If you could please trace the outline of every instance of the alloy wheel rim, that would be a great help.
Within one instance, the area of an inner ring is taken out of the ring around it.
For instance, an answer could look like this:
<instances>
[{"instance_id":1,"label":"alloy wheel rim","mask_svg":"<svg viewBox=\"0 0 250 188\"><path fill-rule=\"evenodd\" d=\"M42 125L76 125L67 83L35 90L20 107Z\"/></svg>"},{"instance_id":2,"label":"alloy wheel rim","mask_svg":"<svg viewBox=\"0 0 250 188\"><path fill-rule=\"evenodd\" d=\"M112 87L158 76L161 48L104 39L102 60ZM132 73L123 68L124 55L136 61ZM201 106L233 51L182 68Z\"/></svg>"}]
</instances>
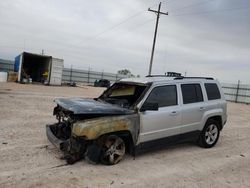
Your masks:
<instances>
[{"instance_id":1,"label":"alloy wheel rim","mask_svg":"<svg viewBox=\"0 0 250 188\"><path fill-rule=\"evenodd\" d=\"M210 145L214 144L217 139L218 135L218 129L216 125L214 124L212 124L208 126L205 133L205 139L206 143Z\"/></svg>"},{"instance_id":2,"label":"alloy wheel rim","mask_svg":"<svg viewBox=\"0 0 250 188\"><path fill-rule=\"evenodd\" d=\"M111 164L115 164L119 162L123 157L125 153L125 145L121 138L114 138L110 137L112 138L106 141L105 145L107 149L104 155L105 160Z\"/></svg>"}]
</instances>

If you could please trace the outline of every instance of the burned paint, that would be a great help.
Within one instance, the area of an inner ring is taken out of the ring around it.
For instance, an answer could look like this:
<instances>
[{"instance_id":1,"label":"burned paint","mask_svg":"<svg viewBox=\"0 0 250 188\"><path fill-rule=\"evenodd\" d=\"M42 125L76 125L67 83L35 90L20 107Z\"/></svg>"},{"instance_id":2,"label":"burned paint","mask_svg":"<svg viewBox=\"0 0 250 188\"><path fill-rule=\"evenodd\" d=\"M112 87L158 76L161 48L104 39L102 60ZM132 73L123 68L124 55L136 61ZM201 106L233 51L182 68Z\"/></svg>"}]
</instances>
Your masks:
<instances>
[{"instance_id":1,"label":"burned paint","mask_svg":"<svg viewBox=\"0 0 250 188\"><path fill-rule=\"evenodd\" d=\"M133 140L134 144L137 142L139 129L139 115L137 114L132 114L134 115L113 116L103 117L86 120L81 121L77 121L77 122L73 124L72 132L72 136L73 135L77 137L84 137L88 140L92 140L96 139L102 135L109 133L109 134L112 133L122 131L128 131L131 133Z\"/></svg>"},{"instance_id":2,"label":"burned paint","mask_svg":"<svg viewBox=\"0 0 250 188\"><path fill-rule=\"evenodd\" d=\"M66 99L62 98L64 99L56 99L55 101L57 104L59 106L65 110L68 111L72 112L74 115L78 115L82 114L86 115L91 114L112 115L134 114L134 110L132 110L125 108L120 107L116 105L114 105L97 100L85 98L74 98Z\"/></svg>"}]
</instances>

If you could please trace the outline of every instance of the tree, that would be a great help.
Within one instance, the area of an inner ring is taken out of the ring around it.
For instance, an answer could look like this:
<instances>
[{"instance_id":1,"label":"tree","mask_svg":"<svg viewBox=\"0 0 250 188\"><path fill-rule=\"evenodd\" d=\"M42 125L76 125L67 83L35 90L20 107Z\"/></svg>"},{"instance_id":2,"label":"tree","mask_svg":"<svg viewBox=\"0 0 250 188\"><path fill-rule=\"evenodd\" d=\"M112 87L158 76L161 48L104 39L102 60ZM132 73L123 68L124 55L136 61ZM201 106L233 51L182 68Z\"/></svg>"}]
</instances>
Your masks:
<instances>
[{"instance_id":1,"label":"tree","mask_svg":"<svg viewBox=\"0 0 250 188\"><path fill-rule=\"evenodd\" d=\"M131 71L127 69L124 69L120 70L116 73L130 77L135 77L131 72Z\"/></svg>"},{"instance_id":2,"label":"tree","mask_svg":"<svg viewBox=\"0 0 250 188\"><path fill-rule=\"evenodd\" d=\"M116 73L120 74L125 75L130 75L131 73L131 71L127 69L121 69L123 70L120 70Z\"/></svg>"}]
</instances>

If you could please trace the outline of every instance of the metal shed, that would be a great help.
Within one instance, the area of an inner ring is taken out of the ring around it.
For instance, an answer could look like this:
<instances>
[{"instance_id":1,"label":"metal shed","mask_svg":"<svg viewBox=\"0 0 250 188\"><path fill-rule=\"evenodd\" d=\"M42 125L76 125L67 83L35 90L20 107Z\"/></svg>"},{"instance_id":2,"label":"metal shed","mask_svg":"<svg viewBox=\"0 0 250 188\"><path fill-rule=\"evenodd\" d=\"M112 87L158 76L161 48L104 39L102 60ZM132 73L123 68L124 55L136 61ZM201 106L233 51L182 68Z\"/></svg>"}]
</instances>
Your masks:
<instances>
[{"instance_id":1,"label":"metal shed","mask_svg":"<svg viewBox=\"0 0 250 188\"><path fill-rule=\"evenodd\" d=\"M62 77L63 65L64 62L63 59L55 58L51 56L44 55L25 52L23 52L15 58L14 71L19 73L18 74L18 82L24 82L28 80L32 80L32 82L39 83L41 83L51 85L61 85L62 81Z\"/></svg>"}]
</instances>

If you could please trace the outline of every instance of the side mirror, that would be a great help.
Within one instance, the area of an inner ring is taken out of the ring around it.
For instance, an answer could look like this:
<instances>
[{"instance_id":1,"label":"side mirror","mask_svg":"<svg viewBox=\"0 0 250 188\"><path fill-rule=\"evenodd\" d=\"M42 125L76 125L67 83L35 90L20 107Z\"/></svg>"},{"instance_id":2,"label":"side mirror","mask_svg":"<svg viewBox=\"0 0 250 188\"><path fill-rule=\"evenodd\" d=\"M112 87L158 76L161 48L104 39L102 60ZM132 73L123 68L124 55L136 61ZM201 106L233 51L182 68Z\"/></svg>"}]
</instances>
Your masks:
<instances>
[{"instance_id":1,"label":"side mirror","mask_svg":"<svg viewBox=\"0 0 250 188\"><path fill-rule=\"evenodd\" d=\"M142 106L140 110L142 112L150 110L151 111L158 111L159 105L158 107L158 103L149 103L145 102Z\"/></svg>"}]
</instances>

